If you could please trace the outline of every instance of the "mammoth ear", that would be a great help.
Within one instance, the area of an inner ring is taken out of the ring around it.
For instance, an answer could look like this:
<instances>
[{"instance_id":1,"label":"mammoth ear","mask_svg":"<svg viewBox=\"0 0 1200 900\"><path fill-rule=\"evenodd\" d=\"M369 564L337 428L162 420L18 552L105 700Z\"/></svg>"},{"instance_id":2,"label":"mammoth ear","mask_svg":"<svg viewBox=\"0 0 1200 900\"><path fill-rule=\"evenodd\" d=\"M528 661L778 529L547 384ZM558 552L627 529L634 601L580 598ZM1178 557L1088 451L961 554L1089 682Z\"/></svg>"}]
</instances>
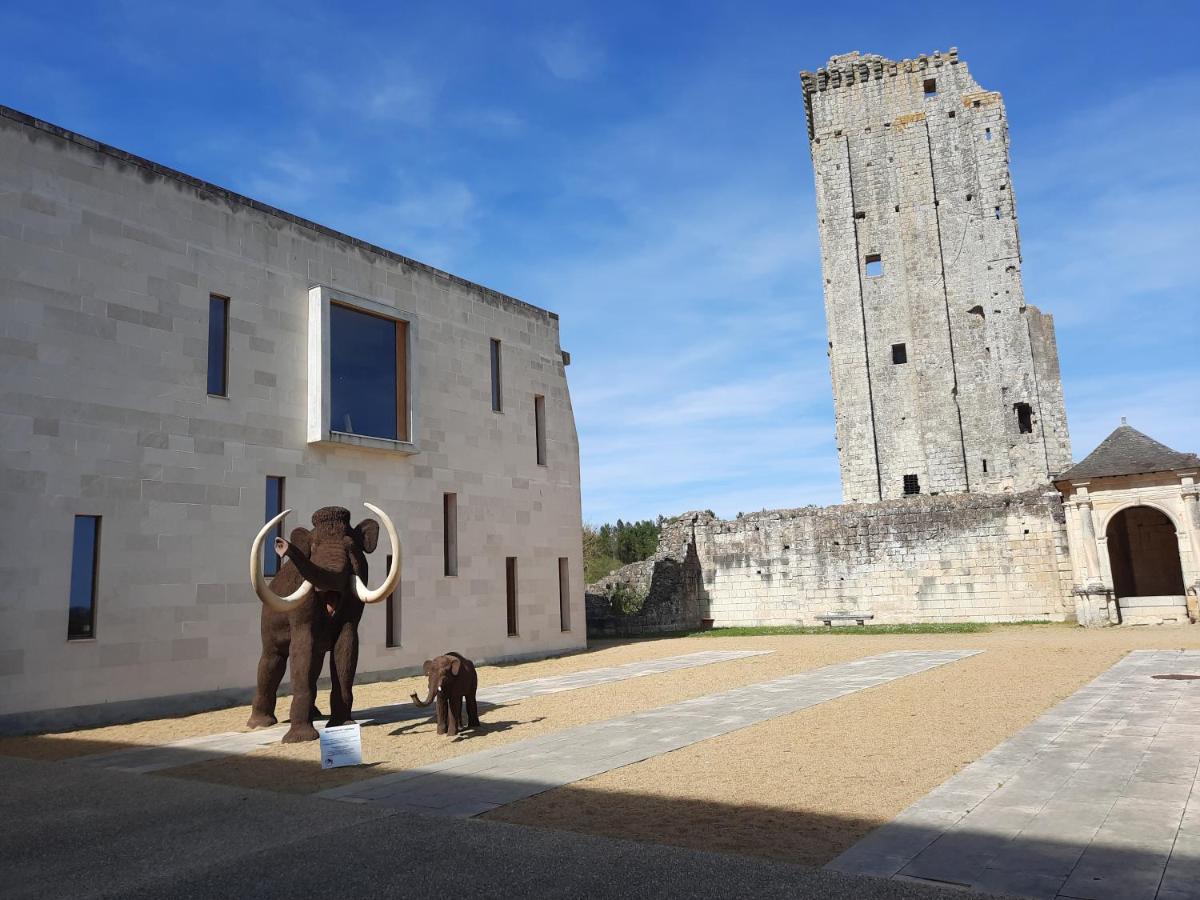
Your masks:
<instances>
[{"instance_id":1,"label":"mammoth ear","mask_svg":"<svg viewBox=\"0 0 1200 900\"><path fill-rule=\"evenodd\" d=\"M461 660L456 657L452 657L452 663L450 669L452 675L456 676L459 674L461 667Z\"/></svg>"},{"instance_id":2,"label":"mammoth ear","mask_svg":"<svg viewBox=\"0 0 1200 900\"><path fill-rule=\"evenodd\" d=\"M423 674L428 675L432 672L433 666L432 660L426 659L423 664Z\"/></svg>"},{"instance_id":3,"label":"mammoth ear","mask_svg":"<svg viewBox=\"0 0 1200 900\"><path fill-rule=\"evenodd\" d=\"M368 518L359 523L353 530L355 540L361 545L364 552L369 554L377 548L380 525L374 518Z\"/></svg>"},{"instance_id":4,"label":"mammoth ear","mask_svg":"<svg viewBox=\"0 0 1200 900\"><path fill-rule=\"evenodd\" d=\"M307 528L299 526L292 530L289 539L290 543L300 550L306 556L310 555L311 541L311 531Z\"/></svg>"}]
</instances>

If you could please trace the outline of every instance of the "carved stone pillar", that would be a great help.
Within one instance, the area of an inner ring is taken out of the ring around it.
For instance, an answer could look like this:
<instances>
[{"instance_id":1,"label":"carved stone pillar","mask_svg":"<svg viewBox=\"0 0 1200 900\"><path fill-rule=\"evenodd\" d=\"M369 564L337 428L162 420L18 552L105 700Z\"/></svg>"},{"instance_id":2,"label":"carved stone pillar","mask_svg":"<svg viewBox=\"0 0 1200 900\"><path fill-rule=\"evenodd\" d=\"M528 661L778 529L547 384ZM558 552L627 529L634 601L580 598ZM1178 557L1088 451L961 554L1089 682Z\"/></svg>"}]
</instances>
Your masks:
<instances>
[{"instance_id":1,"label":"carved stone pillar","mask_svg":"<svg viewBox=\"0 0 1200 900\"><path fill-rule=\"evenodd\" d=\"M1089 587L1102 585L1101 567L1099 561L1098 546L1092 512L1092 502L1085 492L1077 501L1077 510L1081 527L1087 571L1085 585Z\"/></svg>"}]
</instances>

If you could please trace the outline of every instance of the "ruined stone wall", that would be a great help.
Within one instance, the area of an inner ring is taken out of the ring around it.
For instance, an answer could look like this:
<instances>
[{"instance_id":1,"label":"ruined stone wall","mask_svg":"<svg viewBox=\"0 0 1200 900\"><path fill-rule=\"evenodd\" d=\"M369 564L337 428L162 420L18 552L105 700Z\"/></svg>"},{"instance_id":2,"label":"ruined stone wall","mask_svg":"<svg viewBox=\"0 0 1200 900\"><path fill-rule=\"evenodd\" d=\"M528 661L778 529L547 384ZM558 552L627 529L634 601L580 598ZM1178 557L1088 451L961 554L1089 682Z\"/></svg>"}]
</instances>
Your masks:
<instances>
[{"instance_id":1,"label":"ruined stone wall","mask_svg":"<svg viewBox=\"0 0 1200 900\"><path fill-rule=\"evenodd\" d=\"M922 494L989 493L1035 488L1070 464L1070 451L1051 319L1025 304L1021 281L1019 237L1008 160L1008 129L1000 94L981 89L954 52L898 62L854 53L832 58L827 68L802 75L815 177L838 446L845 502L869 502L903 496L905 476L916 476ZM1029 404L1031 431L1023 434L1016 404ZM893 354L903 344L905 360Z\"/></svg>"},{"instance_id":2,"label":"ruined stone wall","mask_svg":"<svg viewBox=\"0 0 1200 900\"><path fill-rule=\"evenodd\" d=\"M870 504L768 511L724 522L706 513L686 513L663 530L663 546L686 544L695 534L695 551L702 575L699 597L700 616L714 619L716 626L818 624L823 613L856 612L874 615L871 623L975 621L1064 620L1072 617L1071 572L1061 499L1048 489L1003 496L978 494L914 498Z\"/></svg>"}]
</instances>

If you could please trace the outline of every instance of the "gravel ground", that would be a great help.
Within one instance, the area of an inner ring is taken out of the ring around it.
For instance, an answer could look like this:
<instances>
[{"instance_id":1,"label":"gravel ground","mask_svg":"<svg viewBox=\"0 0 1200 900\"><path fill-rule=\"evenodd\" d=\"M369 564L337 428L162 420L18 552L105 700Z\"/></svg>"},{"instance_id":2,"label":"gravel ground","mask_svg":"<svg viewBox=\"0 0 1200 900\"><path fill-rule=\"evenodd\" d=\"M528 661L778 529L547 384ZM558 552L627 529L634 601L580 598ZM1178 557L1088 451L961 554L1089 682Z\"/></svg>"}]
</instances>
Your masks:
<instances>
[{"instance_id":1,"label":"gravel ground","mask_svg":"<svg viewBox=\"0 0 1200 900\"><path fill-rule=\"evenodd\" d=\"M489 819L821 865L1116 662L1128 649L1200 649L1200 628L1187 626L1089 631L1069 626L1020 626L973 634L852 636L830 635L674 639L600 644L587 654L504 667L480 667L481 684L491 685L706 649L771 649L770 654L524 700L483 712L484 728L454 740L435 734L433 722L421 720L363 728L364 768L320 771L315 745L271 745L251 754L167 770L163 775L301 794L555 731L856 658L902 649L981 648L985 653L548 792L486 814ZM0 754L52 759L241 728L248 713L245 707L186 717L56 735L0 740ZM414 678L357 689L357 707L396 701L421 687L423 680Z\"/></svg>"}]
</instances>

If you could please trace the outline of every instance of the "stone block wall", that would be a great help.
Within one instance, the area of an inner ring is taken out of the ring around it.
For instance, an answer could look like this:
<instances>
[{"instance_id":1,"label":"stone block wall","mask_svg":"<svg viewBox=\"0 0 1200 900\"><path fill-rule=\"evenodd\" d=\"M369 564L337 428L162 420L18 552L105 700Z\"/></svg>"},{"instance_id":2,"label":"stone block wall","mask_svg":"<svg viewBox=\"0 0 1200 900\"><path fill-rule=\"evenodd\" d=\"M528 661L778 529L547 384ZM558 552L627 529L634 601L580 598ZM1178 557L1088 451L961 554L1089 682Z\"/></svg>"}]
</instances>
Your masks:
<instances>
[{"instance_id":1,"label":"stone block wall","mask_svg":"<svg viewBox=\"0 0 1200 900\"><path fill-rule=\"evenodd\" d=\"M359 671L365 674L410 670L449 648L478 659L542 655L584 646L578 447L555 314L110 147L0 107L0 433L0 570L5 588L0 613L0 728L28 714L73 708L94 722L122 702L176 698L180 709L244 695L256 678L260 606L246 575L249 542L265 519L265 477L284 476L289 529L322 505L344 504L358 522L368 500L392 515L404 548L404 569L394 646L386 645L384 604L369 607L363 620ZM415 454L308 442L309 289L320 284L410 313L416 323ZM96 638L67 641L73 517L101 515ZM209 294L229 297L228 397L206 394ZM458 494L458 575L443 575L443 493ZM505 557L518 557L518 636L506 634ZM493 337L503 345L503 413L491 410L489 352ZM558 558L568 557L572 630L561 630ZM536 464L534 395L545 396L547 465ZM369 559L374 585L386 571L387 539Z\"/></svg>"},{"instance_id":2,"label":"stone block wall","mask_svg":"<svg viewBox=\"0 0 1200 900\"><path fill-rule=\"evenodd\" d=\"M827 613L869 614L871 623L1068 620L1075 614L1063 507L1058 493L1048 489L1008 495L963 495L911 498L880 503L765 511L723 521L705 512L686 513L663 526L658 556L679 561L693 556L700 578L693 617L713 618L715 626L818 625ZM685 593L659 603L660 610L689 609ZM628 567L610 577L633 578L645 573ZM682 622L666 630L695 626ZM599 618L589 606L589 617Z\"/></svg>"},{"instance_id":3,"label":"stone block wall","mask_svg":"<svg viewBox=\"0 0 1200 900\"><path fill-rule=\"evenodd\" d=\"M955 51L900 62L854 53L832 58L826 68L802 76L814 167L839 456L845 502L870 502L903 496L906 476L915 476L922 494L991 493L1036 488L1071 463L1051 320L1024 302L1017 214L1009 168L1009 134L1000 94L980 89ZM1029 405L1031 429L1023 433L1017 404Z\"/></svg>"}]
</instances>

